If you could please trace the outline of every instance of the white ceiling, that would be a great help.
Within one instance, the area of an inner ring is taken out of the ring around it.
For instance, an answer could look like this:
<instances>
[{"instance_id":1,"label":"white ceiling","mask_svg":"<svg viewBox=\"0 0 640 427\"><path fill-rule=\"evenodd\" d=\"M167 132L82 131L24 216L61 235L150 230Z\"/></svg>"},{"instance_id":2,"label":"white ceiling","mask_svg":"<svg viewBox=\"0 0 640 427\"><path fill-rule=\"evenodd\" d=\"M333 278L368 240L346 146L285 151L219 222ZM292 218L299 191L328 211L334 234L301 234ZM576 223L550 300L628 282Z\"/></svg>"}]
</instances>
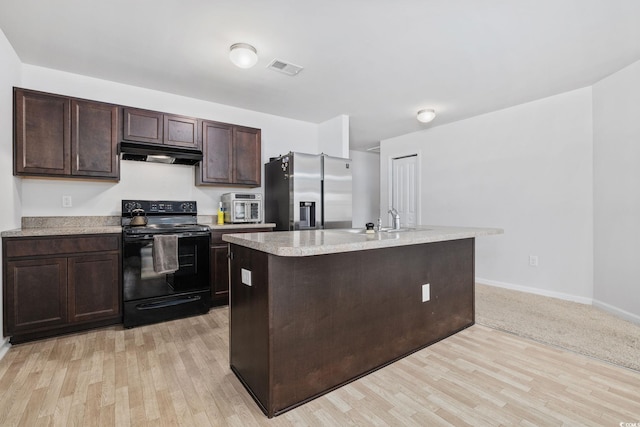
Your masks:
<instances>
[{"instance_id":1,"label":"white ceiling","mask_svg":"<svg viewBox=\"0 0 640 427\"><path fill-rule=\"evenodd\" d=\"M218 0L0 0L0 26L23 62L317 123L345 114L350 116L352 150L378 145L378 141L593 84L600 79L640 59L640 0L395 0ZM228 61L229 45L241 41L256 46L260 58L256 67L244 71ZM299 75L291 77L265 68L275 58L305 67ZM439 116L429 125L417 123L415 113L422 108L435 108Z\"/></svg>"}]
</instances>

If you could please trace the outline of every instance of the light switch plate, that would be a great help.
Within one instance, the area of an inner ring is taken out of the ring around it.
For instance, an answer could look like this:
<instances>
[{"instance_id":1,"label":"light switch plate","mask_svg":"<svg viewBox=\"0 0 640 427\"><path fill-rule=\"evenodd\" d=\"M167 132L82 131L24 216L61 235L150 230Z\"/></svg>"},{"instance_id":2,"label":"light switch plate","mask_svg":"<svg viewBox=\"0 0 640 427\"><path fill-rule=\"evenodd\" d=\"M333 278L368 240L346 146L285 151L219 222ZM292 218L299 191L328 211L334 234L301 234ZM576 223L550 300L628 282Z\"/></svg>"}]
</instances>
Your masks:
<instances>
[{"instance_id":1,"label":"light switch plate","mask_svg":"<svg viewBox=\"0 0 640 427\"><path fill-rule=\"evenodd\" d=\"M66 195L62 196L62 207L63 207L67 208L72 207L72 197L69 195Z\"/></svg>"},{"instance_id":2,"label":"light switch plate","mask_svg":"<svg viewBox=\"0 0 640 427\"><path fill-rule=\"evenodd\" d=\"M241 277L242 283L248 286L252 286L252 282L251 271L243 268L241 270Z\"/></svg>"},{"instance_id":3,"label":"light switch plate","mask_svg":"<svg viewBox=\"0 0 640 427\"><path fill-rule=\"evenodd\" d=\"M426 302L430 300L430 284L423 284L422 287L422 302Z\"/></svg>"}]
</instances>

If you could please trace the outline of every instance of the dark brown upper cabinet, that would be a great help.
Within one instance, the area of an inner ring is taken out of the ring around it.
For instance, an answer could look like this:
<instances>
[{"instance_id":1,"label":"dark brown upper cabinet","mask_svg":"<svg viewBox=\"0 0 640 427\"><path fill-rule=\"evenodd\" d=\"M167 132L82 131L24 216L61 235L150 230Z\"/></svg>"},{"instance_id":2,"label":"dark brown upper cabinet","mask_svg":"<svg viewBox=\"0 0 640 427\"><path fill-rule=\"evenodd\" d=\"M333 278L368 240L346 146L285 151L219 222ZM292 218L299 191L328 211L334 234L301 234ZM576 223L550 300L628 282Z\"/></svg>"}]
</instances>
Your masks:
<instances>
[{"instance_id":1,"label":"dark brown upper cabinet","mask_svg":"<svg viewBox=\"0 0 640 427\"><path fill-rule=\"evenodd\" d=\"M198 119L164 114L164 136L163 143L168 145L192 148L199 148L197 137L197 120Z\"/></svg>"},{"instance_id":2,"label":"dark brown upper cabinet","mask_svg":"<svg viewBox=\"0 0 640 427\"><path fill-rule=\"evenodd\" d=\"M18 176L43 176L119 180L119 164L117 151L118 107L114 105L78 99L22 89L14 88L14 174Z\"/></svg>"},{"instance_id":3,"label":"dark brown upper cabinet","mask_svg":"<svg viewBox=\"0 0 640 427\"><path fill-rule=\"evenodd\" d=\"M72 113L71 121L72 125L71 140L71 156L72 176L87 176L119 178L119 162L117 150L118 136L118 106L90 101L77 100L73 99L71 103Z\"/></svg>"},{"instance_id":4,"label":"dark brown upper cabinet","mask_svg":"<svg viewBox=\"0 0 640 427\"><path fill-rule=\"evenodd\" d=\"M123 139L131 141L153 143L162 144L163 140L163 113L129 108L123 108Z\"/></svg>"},{"instance_id":5,"label":"dark brown upper cabinet","mask_svg":"<svg viewBox=\"0 0 640 427\"><path fill-rule=\"evenodd\" d=\"M14 89L14 175L53 175L62 176L71 174L70 137L70 98L17 89Z\"/></svg>"},{"instance_id":6,"label":"dark brown upper cabinet","mask_svg":"<svg viewBox=\"0 0 640 427\"><path fill-rule=\"evenodd\" d=\"M261 185L261 130L252 128L234 126L234 164L234 183L247 186L257 187Z\"/></svg>"},{"instance_id":7,"label":"dark brown upper cabinet","mask_svg":"<svg viewBox=\"0 0 640 427\"><path fill-rule=\"evenodd\" d=\"M196 166L196 183L200 185L203 184L228 184L232 182L233 178L232 162L233 148L233 125L209 121L202 121L202 136L203 158L201 165Z\"/></svg>"},{"instance_id":8,"label":"dark brown upper cabinet","mask_svg":"<svg viewBox=\"0 0 640 427\"><path fill-rule=\"evenodd\" d=\"M122 139L128 141L159 144L195 149L199 148L197 133L197 119L158 112L125 107L123 107L123 132Z\"/></svg>"},{"instance_id":9,"label":"dark brown upper cabinet","mask_svg":"<svg viewBox=\"0 0 640 427\"><path fill-rule=\"evenodd\" d=\"M200 165L196 165L196 185L224 185L250 187L259 187L261 183L261 130L257 129L210 121L202 121L201 131L202 137L203 160Z\"/></svg>"},{"instance_id":10,"label":"dark brown upper cabinet","mask_svg":"<svg viewBox=\"0 0 640 427\"><path fill-rule=\"evenodd\" d=\"M261 130L242 126L87 100L18 88L14 88L14 176L62 177L119 181L119 161L118 143L122 141L169 146L203 151L203 160L196 167L196 185L208 185L250 187L259 187L261 183Z\"/></svg>"}]
</instances>

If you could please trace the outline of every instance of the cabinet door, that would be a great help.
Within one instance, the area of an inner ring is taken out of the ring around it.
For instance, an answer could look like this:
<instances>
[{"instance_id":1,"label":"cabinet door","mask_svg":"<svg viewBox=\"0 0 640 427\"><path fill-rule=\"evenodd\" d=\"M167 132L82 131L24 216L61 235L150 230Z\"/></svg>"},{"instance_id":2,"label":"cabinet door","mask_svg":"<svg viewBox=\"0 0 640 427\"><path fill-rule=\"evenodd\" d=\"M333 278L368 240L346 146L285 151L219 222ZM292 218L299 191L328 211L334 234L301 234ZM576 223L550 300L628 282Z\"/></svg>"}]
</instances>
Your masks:
<instances>
[{"instance_id":1,"label":"cabinet door","mask_svg":"<svg viewBox=\"0 0 640 427\"><path fill-rule=\"evenodd\" d=\"M163 140L164 144L169 145L189 148L194 149L198 149L197 128L197 119L185 117L164 114L164 136Z\"/></svg>"},{"instance_id":2,"label":"cabinet door","mask_svg":"<svg viewBox=\"0 0 640 427\"><path fill-rule=\"evenodd\" d=\"M261 133L260 129L247 128L243 127L234 127L234 164L233 183L243 185L257 187L261 185Z\"/></svg>"},{"instance_id":3,"label":"cabinet door","mask_svg":"<svg viewBox=\"0 0 640 427\"><path fill-rule=\"evenodd\" d=\"M217 305L228 304L229 287L228 264L228 257L227 259L228 249L226 243L225 245L211 246L211 283L212 299L213 305Z\"/></svg>"},{"instance_id":4,"label":"cabinet door","mask_svg":"<svg viewBox=\"0 0 640 427\"><path fill-rule=\"evenodd\" d=\"M75 322L91 321L120 315L120 271L118 254L100 254L72 257L68 258L68 280L69 322Z\"/></svg>"},{"instance_id":5,"label":"cabinet door","mask_svg":"<svg viewBox=\"0 0 640 427\"><path fill-rule=\"evenodd\" d=\"M200 166L196 168L196 178L197 184L228 184L232 183L232 160L233 148L232 144L233 132L233 126L228 124L206 121L202 121L202 137L203 159Z\"/></svg>"},{"instance_id":6,"label":"cabinet door","mask_svg":"<svg viewBox=\"0 0 640 427\"><path fill-rule=\"evenodd\" d=\"M67 320L67 258L48 258L46 259L11 261L6 263L6 281L4 285L5 335L12 335L16 332L46 328L65 324Z\"/></svg>"},{"instance_id":7,"label":"cabinet door","mask_svg":"<svg viewBox=\"0 0 640 427\"><path fill-rule=\"evenodd\" d=\"M72 100L72 115L71 119L72 127L71 161L73 175L111 178L119 179L117 146L118 140L118 107L114 105L88 101Z\"/></svg>"},{"instance_id":8,"label":"cabinet door","mask_svg":"<svg viewBox=\"0 0 640 427\"><path fill-rule=\"evenodd\" d=\"M70 102L69 98L18 89L14 89L15 110L14 149L14 175L70 175L71 170L70 159Z\"/></svg>"},{"instance_id":9,"label":"cabinet door","mask_svg":"<svg viewBox=\"0 0 640 427\"><path fill-rule=\"evenodd\" d=\"M123 140L162 144L163 142L163 114L159 112L129 108L123 108Z\"/></svg>"},{"instance_id":10,"label":"cabinet door","mask_svg":"<svg viewBox=\"0 0 640 427\"><path fill-rule=\"evenodd\" d=\"M223 234L270 232L273 230L270 228L228 228L223 231L217 230L212 230L211 237L212 244L210 253L212 305L221 305L228 304L229 300L229 281L228 248L227 243L222 240Z\"/></svg>"}]
</instances>

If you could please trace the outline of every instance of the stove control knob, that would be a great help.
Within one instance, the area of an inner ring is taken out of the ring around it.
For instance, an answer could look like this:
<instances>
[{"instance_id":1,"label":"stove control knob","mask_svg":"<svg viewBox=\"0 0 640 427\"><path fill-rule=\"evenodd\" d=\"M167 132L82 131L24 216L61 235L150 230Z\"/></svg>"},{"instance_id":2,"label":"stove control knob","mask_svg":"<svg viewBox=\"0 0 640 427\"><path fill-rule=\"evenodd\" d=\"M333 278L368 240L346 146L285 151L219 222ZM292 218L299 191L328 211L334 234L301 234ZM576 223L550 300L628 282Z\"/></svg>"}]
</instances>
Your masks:
<instances>
[{"instance_id":1,"label":"stove control knob","mask_svg":"<svg viewBox=\"0 0 640 427\"><path fill-rule=\"evenodd\" d=\"M125 203L124 208L126 212L130 212L135 209L141 209L142 207L140 203L134 202L127 202L129 203Z\"/></svg>"}]
</instances>

